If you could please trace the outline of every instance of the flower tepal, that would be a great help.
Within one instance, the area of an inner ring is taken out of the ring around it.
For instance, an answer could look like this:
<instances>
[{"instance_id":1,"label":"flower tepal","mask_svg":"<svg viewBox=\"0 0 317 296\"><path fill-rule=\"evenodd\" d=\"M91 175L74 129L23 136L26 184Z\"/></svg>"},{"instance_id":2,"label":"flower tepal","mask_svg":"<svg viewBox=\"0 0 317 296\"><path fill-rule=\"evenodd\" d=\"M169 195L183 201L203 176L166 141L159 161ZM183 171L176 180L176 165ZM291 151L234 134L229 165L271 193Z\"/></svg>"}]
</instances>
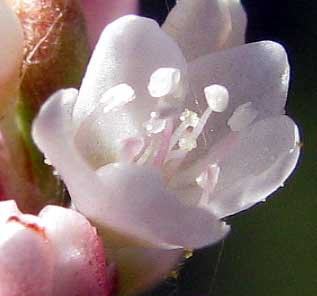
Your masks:
<instances>
[{"instance_id":1,"label":"flower tepal","mask_svg":"<svg viewBox=\"0 0 317 296\"><path fill-rule=\"evenodd\" d=\"M284 115L284 108L288 86L287 82L288 64L284 49L278 44L267 41L255 43L197 57L199 53L205 54L214 50L210 38L219 43L216 50L239 44L241 29L227 33L228 27L199 44L204 47L197 51L195 47L187 48L178 15L183 8L188 13L191 1L182 0L170 15L162 29L152 20L135 16L122 17L105 28L95 49L79 92L72 89L60 91L53 95L43 107L34 124L33 136L37 144L65 181L76 208L100 226L113 258L118 263L121 279L130 289L141 288L154 282L176 263L181 248L199 248L216 242L227 234L229 228L219 219L245 209L263 200L283 182L294 168L299 154L297 127L291 119ZM215 1L219 4L217 25L228 25L227 18L233 25L236 14L243 23L236 1ZM141 261L143 266L151 266L152 273L145 272L133 279L128 274ZM203 10L213 1L198 1L202 19L210 15ZM155 265L155 253L160 258L169 258ZM193 18L184 19L186 29L193 22ZM175 20L177 31L169 32ZM196 30L201 31L202 27L198 25ZM182 53L186 52L187 61Z\"/></svg>"},{"instance_id":2,"label":"flower tepal","mask_svg":"<svg viewBox=\"0 0 317 296\"><path fill-rule=\"evenodd\" d=\"M36 142L48 159L55 167L67 185L76 208L102 227L139 241L143 248L148 245L158 249L198 248L219 241L228 231L228 227L214 216L208 209L188 206L181 201L173 191L168 188L168 174L165 164L170 153L174 153L169 147L174 133L173 122L182 114L186 84L180 88L184 91L179 92L173 87L165 89L166 98L152 98L148 91L151 75L157 70L162 68L177 69L182 75L178 83L177 75L170 75L174 84L181 84L186 74L186 63L177 45L153 20L128 15L107 27L95 51L78 97L76 90L62 90L55 94L43 107L34 125L33 136ZM158 59L149 64L145 59L151 60L149 56L145 57L135 50L135 41L121 43L124 38L119 33L138 39L138 45L149 51L156 50ZM123 54L115 57L118 53L118 48L124 48L128 57ZM156 127L150 130L145 128L146 123L152 119L151 125ZM130 67L132 71L121 71L120 67ZM130 58L130 49L138 58ZM163 50L157 44L164 44L168 47ZM147 32L156 38L149 38L143 32ZM91 99L87 105L85 92ZM172 54L172 64L169 60L168 54ZM175 258L166 269L175 263ZM97 136L101 132L108 136ZM86 197L93 197L93 202Z\"/></svg>"}]
</instances>

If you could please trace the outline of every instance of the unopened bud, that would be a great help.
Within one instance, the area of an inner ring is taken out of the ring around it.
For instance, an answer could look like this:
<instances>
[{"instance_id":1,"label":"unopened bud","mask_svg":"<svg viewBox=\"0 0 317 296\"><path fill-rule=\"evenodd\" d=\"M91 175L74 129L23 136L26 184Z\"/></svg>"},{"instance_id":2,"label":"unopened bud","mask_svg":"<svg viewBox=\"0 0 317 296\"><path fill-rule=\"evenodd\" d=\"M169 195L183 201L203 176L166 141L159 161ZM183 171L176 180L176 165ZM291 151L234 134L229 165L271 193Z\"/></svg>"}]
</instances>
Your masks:
<instances>
[{"instance_id":1,"label":"unopened bud","mask_svg":"<svg viewBox=\"0 0 317 296\"><path fill-rule=\"evenodd\" d=\"M21 25L19 21L13 12L3 0L0 0L0 116L3 116L8 106L14 103L17 96L17 92L19 85L19 80L23 54L23 35Z\"/></svg>"},{"instance_id":2,"label":"unopened bud","mask_svg":"<svg viewBox=\"0 0 317 296\"><path fill-rule=\"evenodd\" d=\"M74 87L78 87L88 61L88 45L84 22L78 2L75 0L68 1L60 0L7 0L11 7L16 13L22 24L24 36L24 49L23 76L21 88L22 94L22 100L30 107L32 111L36 112L42 104L52 93L61 88Z\"/></svg>"},{"instance_id":3,"label":"unopened bud","mask_svg":"<svg viewBox=\"0 0 317 296\"><path fill-rule=\"evenodd\" d=\"M53 168L44 163L44 158L32 141L30 132L33 119L41 105L52 93L61 88L74 87L79 87L88 59L88 45L84 23L79 5L77 0L6 0L11 9L6 6L2 9L4 0L0 0L0 53L1 57L0 78L2 74L2 68L6 69L11 59L16 65L13 72L15 76L11 80L15 83L16 94L19 98L16 110L11 108L11 113L7 112L1 126L1 131L4 135L6 144L10 155L11 166L15 172L9 176L14 188L19 188L19 192L14 197L22 209L31 212L35 212L48 202L58 204L65 204L65 190L59 179L53 173ZM4 80L6 90L10 86L9 82ZM20 47L19 56L16 52L18 43Z\"/></svg>"}]
</instances>

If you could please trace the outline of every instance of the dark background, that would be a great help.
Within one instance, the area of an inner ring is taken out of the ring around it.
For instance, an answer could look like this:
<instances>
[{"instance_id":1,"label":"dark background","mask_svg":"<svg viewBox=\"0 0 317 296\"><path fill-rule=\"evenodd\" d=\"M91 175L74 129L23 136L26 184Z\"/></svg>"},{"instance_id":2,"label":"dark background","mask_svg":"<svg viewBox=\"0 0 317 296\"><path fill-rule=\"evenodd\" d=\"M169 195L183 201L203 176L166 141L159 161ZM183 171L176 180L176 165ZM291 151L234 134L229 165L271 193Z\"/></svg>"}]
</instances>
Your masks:
<instances>
[{"instance_id":1,"label":"dark background","mask_svg":"<svg viewBox=\"0 0 317 296\"><path fill-rule=\"evenodd\" d=\"M317 61L317 1L311 0L247 0L242 2L247 12L249 21L247 35L247 42L262 40L273 40L282 43L288 52L291 66L291 83L287 108L287 113L299 124L303 145L301 160L295 173L286 183L286 187L274 194L274 198L244 213L239 214L229 220L232 225L232 232L224 242L210 248L196 252L195 256L187 261L177 280L168 280L160 287L146 294L148 296L162 295L167 296L177 295L186 296L270 296L312 296L317 295L317 130ZM141 14L163 22L169 7L173 7L175 1L155 0L142 0L141 5Z\"/></svg>"}]
</instances>

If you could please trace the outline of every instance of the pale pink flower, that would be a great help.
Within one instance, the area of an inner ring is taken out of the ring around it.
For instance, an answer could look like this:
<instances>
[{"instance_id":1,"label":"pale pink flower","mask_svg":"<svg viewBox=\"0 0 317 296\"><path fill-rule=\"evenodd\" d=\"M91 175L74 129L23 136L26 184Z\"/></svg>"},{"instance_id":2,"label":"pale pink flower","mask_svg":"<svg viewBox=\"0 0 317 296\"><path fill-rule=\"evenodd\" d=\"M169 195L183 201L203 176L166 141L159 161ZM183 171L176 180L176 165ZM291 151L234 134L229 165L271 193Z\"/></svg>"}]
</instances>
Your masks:
<instances>
[{"instance_id":1,"label":"pale pink flower","mask_svg":"<svg viewBox=\"0 0 317 296\"><path fill-rule=\"evenodd\" d=\"M297 126L284 112L288 87L289 67L285 51L281 45L268 41L243 45L246 18L238 0L209 1L182 0L171 12L162 29L153 20L135 16L124 16L105 28L95 49L79 92L74 89L62 90L53 95L43 107L34 123L33 130L34 140L65 181L75 207L99 226L104 235L109 252L119 266L121 285L126 292L142 288L159 280L178 260L183 249L201 248L216 242L225 236L229 229L220 219L246 209L266 199L268 195L280 187L295 167L299 154Z\"/></svg>"},{"instance_id":2,"label":"pale pink flower","mask_svg":"<svg viewBox=\"0 0 317 296\"><path fill-rule=\"evenodd\" d=\"M104 296L110 295L110 285L107 273L103 245L95 230L83 216L76 211L55 206L48 206L43 209L38 216L22 214L18 209L14 201L0 202L0 295L11 296L21 295L26 296L36 296L40 295L51 296L75 296L79 295Z\"/></svg>"}]
</instances>

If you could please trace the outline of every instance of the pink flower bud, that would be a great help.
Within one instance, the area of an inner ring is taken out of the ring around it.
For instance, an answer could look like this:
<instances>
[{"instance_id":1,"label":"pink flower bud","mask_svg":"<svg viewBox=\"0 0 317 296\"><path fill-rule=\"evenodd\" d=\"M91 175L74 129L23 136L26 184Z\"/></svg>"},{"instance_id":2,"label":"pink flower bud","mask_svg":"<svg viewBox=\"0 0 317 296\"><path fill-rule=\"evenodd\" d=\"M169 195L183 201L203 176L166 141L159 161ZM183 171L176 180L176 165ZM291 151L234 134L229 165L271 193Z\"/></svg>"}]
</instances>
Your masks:
<instances>
[{"instance_id":1,"label":"pink flower bud","mask_svg":"<svg viewBox=\"0 0 317 296\"><path fill-rule=\"evenodd\" d=\"M38 151L30 137L30 127L32 120L39 108L49 95L58 89L70 86L78 86L88 59L88 46L83 18L81 14L81 10L77 0L66 1L62 0L6 0L18 17L23 29L24 41L23 61L18 105L10 114L6 114L7 120L6 126L2 125L1 129L10 155L10 163L7 167L16 170L8 175L15 191L10 189L10 198L14 198L22 209L28 212L36 212L46 204L51 203L62 205L65 199L59 192L63 191L60 181L53 174L53 169L44 163L42 154ZM10 27L1 27L0 32L3 28L3 35L11 38ZM10 124L10 130L7 126Z\"/></svg>"},{"instance_id":2,"label":"pink flower bud","mask_svg":"<svg viewBox=\"0 0 317 296\"><path fill-rule=\"evenodd\" d=\"M39 216L27 215L23 214L18 210L14 201L0 202L0 295L13 296L17 295L34 296L42 295L53 296L73 296L77 295L96 296L109 296L111 287L108 276L103 246L95 230L83 216L75 211L55 206L48 206L42 210Z\"/></svg>"}]
</instances>

